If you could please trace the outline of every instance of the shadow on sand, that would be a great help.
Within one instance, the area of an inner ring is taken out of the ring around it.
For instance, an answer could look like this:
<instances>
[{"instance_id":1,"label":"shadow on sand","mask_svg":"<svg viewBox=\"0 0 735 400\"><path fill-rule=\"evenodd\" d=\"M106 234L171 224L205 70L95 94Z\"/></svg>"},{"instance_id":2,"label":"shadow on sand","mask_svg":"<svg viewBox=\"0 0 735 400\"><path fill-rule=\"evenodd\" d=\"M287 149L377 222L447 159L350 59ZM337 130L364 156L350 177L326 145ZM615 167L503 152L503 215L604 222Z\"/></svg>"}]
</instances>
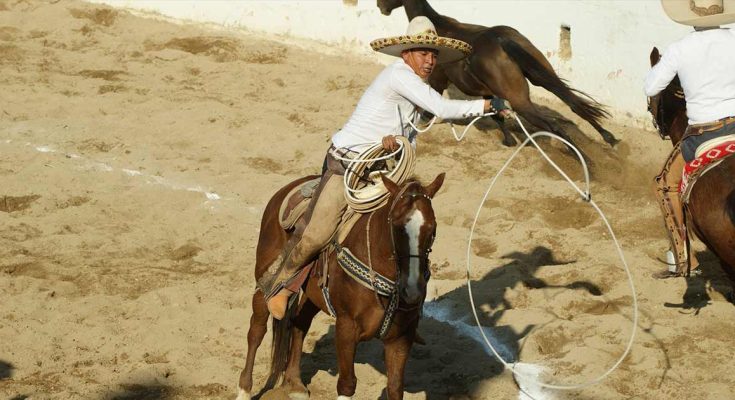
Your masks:
<instances>
[{"instance_id":1,"label":"shadow on sand","mask_svg":"<svg viewBox=\"0 0 735 400\"><path fill-rule=\"evenodd\" d=\"M692 313L697 316L702 309L712 303L712 298L709 294L713 291L721 295L731 303L733 303L733 288L730 280L726 274L722 269L719 259L711 251L705 251L697 252L696 256L700 264L696 272L689 277L685 277L687 286L683 295L681 303L664 303L664 306L670 308L678 308L684 310L688 313Z\"/></svg>"},{"instance_id":2,"label":"shadow on sand","mask_svg":"<svg viewBox=\"0 0 735 400\"><path fill-rule=\"evenodd\" d=\"M426 304L419 331L428 344L413 346L405 372L405 391L412 393L426 392L427 399L446 399L458 395L470 395L477 389L477 385L502 373L504 367L486 348L472 316L467 297L467 286L463 285ZM505 312L512 308L505 296L506 290L520 285L534 289L561 287L575 290L580 289L596 296L602 294L598 287L586 281L576 281L561 285L552 285L534 275L541 266L565 265L570 262L556 260L548 248L538 247L527 253L515 252L502 257L509 261L487 274L480 280L472 284L477 310L493 310L479 313L484 332L506 361L515 361L519 352L519 343L536 325L528 325L519 331L509 326L496 325ZM305 354L302 360L302 376L304 383L308 385L316 373L321 370L337 375L336 352L334 346L334 325L318 340L312 353ZM382 344L378 339L359 344L355 363L371 365L376 370L385 375ZM476 368L468 368L468 359ZM357 386L364 385L368 382L359 382ZM385 390L381 398L385 398ZM382 385L386 383L373 382Z\"/></svg>"}]
</instances>

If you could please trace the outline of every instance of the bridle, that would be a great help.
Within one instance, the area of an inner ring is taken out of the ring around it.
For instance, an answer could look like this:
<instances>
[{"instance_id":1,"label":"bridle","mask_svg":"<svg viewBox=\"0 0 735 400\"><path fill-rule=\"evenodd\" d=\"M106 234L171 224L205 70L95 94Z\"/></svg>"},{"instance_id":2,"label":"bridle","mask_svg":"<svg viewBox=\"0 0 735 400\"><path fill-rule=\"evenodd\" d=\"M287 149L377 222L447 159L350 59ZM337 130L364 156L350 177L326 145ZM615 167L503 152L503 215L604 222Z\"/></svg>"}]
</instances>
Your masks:
<instances>
[{"instance_id":1,"label":"bridle","mask_svg":"<svg viewBox=\"0 0 735 400\"><path fill-rule=\"evenodd\" d=\"M647 97L647 111L651 114L652 118L652 123L654 127L657 131L661 139L664 140L670 139L669 134L664 125L664 110L662 98L662 93L652 97ZM654 114L652 104L654 98L657 98L656 107L656 111Z\"/></svg>"},{"instance_id":2,"label":"bridle","mask_svg":"<svg viewBox=\"0 0 735 400\"><path fill-rule=\"evenodd\" d=\"M432 250L430 246L420 254L414 254L398 255L396 249L394 233L392 221L392 212L398 201L404 198L409 197L413 199L417 197L422 197L431 202L431 197L423 193L413 192L406 193L408 187L416 182L411 182L402 188L391 203L391 205L388 211L388 222L390 229L392 249L392 255L396 262L396 268L397 272L400 272L400 268L398 264L397 260L401 258L416 258L420 260L428 260L428 257ZM433 243L433 237L432 239L432 245Z\"/></svg>"},{"instance_id":3,"label":"bridle","mask_svg":"<svg viewBox=\"0 0 735 400\"><path fill-rule=\"evenodd\" d=\"M424 193L416 192L418 191L407 192L407 189L414 184L419 184L416 182L411 182L403 187L394 198L388 211L388 223L390 232L392 251L392 259L394 260L396 269L396 285L395 287L397 292L401 290L400 269L400 264L399 260L403 258L415 258L421 261L429 262L429 254L432 250L430 245L429 247L418 254L411 254L399 255L396 250L396 246L392 215L393 209L400 200L407 197L414 199L421 196L431 202L431 197ZM431 243L433 246L433 236Z\"/></svg>"},{"instance_id":4,"label":"bridle","mask_svg":"<svg viewBox=\"0 0 735 400\"><path fill-rule=\"evenodd\" d=\"M417 197L423 197L430 201L431 197L423 193L415 192L407 192L408 187L417 182L410 182L401 188L391 202L388 212L387 220L390 231L391 248L392 254L391 258L395 264L396 279L392 291L388 297L388 305L384 307L374 287L373 290L378 302L385 312L376 336L382 339L386 335L391 324L396 311L400 310L405 312L409 311L420 310L423 306L423 300L414 305L401 305L401 298L400 293L402 288L400 276L400 258L417 258L420 260L425 260L428 264L428 255L431 251L430 247L420 254L410 254L403 256L398 256L396 250L395 238L392 213L398 201L406 197L416 198ZM371 214L367 222L368 230L367 236L369 240L370 217L375 214ZM370 245L368 240L368 257L370 260ZM418 318L421 313L417 313L414 317ZM370 268L372 272L372 265L369 259Z\"/></svg>"},{"instance_id":5,"label":"bridle","mask_svg":"<svg viewBox=\"0 0 735 400\"><path fill-rule=\"evenodd\" d=\"M662 140L670 140L670 133L666 125L665 113L663 97L667 90L674 90L673 96L683 100L685 97L683 90L680 86L675 86L673 89L668 87L663 91L655 96L647 98L647 110L652 116L652 122ZM654 97L657 100L655 114L652 105Z\"/></svg>"}]
</instances>

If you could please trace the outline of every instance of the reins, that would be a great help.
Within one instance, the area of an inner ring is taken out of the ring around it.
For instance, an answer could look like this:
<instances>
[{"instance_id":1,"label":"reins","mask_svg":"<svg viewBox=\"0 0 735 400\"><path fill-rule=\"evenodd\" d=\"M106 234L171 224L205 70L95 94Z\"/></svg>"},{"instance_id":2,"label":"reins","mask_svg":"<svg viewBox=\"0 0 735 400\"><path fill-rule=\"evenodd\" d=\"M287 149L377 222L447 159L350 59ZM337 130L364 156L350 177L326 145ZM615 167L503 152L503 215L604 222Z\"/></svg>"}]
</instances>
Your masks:
<instances>
[{"instance_id":1,"label":"reins","mask_svg":"<svg viewBox=\"0 0 735 400\"><path fill-rule=\"evenodd\" d=\"M653 97L647 97L647 110L652 116L652 123L657 132L662 140L671 140L670 134L669 130L676 120L676 116L669 124L666 123L664 103L664 96L669 89L667 87L664 91L654 97L658 98L655 116L654 114L652 105L651 105ZM682 88L678 86L674 88L673 96L680 99L685 99L685 95Z\"/></svg>"},{"instance_id":2,"label":"reins","mask_svg":"<svg viewBox=\"0 0 735 400\"><path fill-rule=\"evenodd\" d=\"M406 193L408 189L415 182L409 182L394 196L387 211L387 222L390 233L391 251L391 256L389 259L393 261L395 268L395 284L391 292L388 297L388 306L384 306L375 284L377 274L373 268L372 261L372 252L370 234L370 229L373 217L377 211L370 212L366 225L367 266L370 273L370 285L375 296L377 302L384 311L384 315L377 336L381 338L386 334L396 311L412 311L422 306L423 303L407 306L400 304L400 292L401 288L400 271L400 265L399 260L402 258L417 258L421 260L428 260L428 255L432 249L427 249L421 254L415 254L399 255L396 249L396 244L393 223L392 213L398 201L406 197L414 198L418 196L422 196L431 202L431 197L423 193Z\"/></svg>"}]
</instances>

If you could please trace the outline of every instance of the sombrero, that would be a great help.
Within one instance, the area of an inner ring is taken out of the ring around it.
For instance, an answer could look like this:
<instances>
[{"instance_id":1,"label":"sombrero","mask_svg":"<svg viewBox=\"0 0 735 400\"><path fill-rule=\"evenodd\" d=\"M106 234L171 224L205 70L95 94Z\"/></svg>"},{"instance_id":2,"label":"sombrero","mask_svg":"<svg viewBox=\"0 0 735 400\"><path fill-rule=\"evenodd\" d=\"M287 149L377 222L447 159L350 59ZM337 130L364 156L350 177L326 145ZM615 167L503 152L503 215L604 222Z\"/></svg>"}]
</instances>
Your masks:
<instances>
[{"instance_id":1,"label":"sombrero","mask_svg":"<svg viewBox=\"0 0 735 400\"><path fill-rule=\"evenodd\" d=\"M393 56L401 56L401 51L416 48L428 48L438 50L437 63L445 63L459 60L469 55L472 51L472 47L463 41L451 38L438 36L435 28L433 24L427 17L421 16L417 16L410 21L407 31L405 35L374 40L370 44L373 50Z\"/></svg>"},{"instance_id":2,"label":"sombrero","mask_svg":"<svg viewBox=\"0 0 735 400\"><path fill-rule=\"evenodd\" d=\"M686 25L702 27L711 27L729 24L735 22L735 0L662 0L662 6L666 14L675 22Z\"/></svg>"}]
</instances>

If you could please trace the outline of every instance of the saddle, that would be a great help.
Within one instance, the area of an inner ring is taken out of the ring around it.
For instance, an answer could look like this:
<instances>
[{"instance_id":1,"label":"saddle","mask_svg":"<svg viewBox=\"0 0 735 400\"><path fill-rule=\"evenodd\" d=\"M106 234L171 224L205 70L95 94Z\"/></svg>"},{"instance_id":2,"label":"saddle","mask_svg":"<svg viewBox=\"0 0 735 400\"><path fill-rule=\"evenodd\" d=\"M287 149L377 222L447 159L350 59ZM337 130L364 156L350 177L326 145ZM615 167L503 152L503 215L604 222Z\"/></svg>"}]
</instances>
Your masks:
<instances>
[{"instance_id":1,"label":"saddle","mask_svg":"<svg viewBox=\"0 0 735 400\"><path fill-rule=\"evenodd\" d=\"M335 252L335 247L345 239L361 215L348 207L338 226L333 243L324 248L316 259L305 266L293 277L288 281L286 288L297 293L310 275L318 279L320 287L324 289L327 285L328 273L328 257ZM292 189L284 199L279 211L279 221L283 229L287 231L292 231L303 217L320 182L321 177L317 177L301 184ZM313 267L321 260L322 269Z\"/></svg>"},{"instance_id":2,"label":"saddle","mask_svg":"<svg viewBox=\"0 0 735 400\"><path fill-rule=\"evenodd\" d=\"M331 243L321 250L317 258L311 261L285 284L285 288L301 295L303 285L310 277L318 280L318 284L326 305L331 316L336 316L330 297L328 282L329 278L329 257L335 257L338 265L347 275L363 286L374 291L378 295L388 298L388 304L376 336L382 339L388 332L399 304L399 298L395 282L373 270L372 267L352 254L348 248L342 246L342 243L363 214L348 206L338 226L337 231ZM284 230L288 231L293 230L306 211L320 181L320 177L305 182L291 190L285 198L279 211L279 221ZM318 264L322 268L315 268Z\"/></svg>"},{"instance_id":3,"label":"saddle","mask_svg":"<svg viewBox=\"0 0 735 400\"><path fill-rule=\"evenodd\" d=\"M735 154L735 135L727 135L718 137L701 144L697 149L695 153L695 159L685 165L683 172L679 190L683 204L688 204L690 195L697 180L706 173L714 168L727 158Z\"/></svg>"},{"instance_id":4,"label":"saddle","mask_svg":"<svg viewBox=\"0 0 735 400\"><path fill-rule=\"evenodd\" d=\"M293 229L298 221L304 214L320 182L321 177L316 177L297 186L290 191L281 205L279 213L279 222L284 230L289 231Z\"/></svg>"}]
</instances>

